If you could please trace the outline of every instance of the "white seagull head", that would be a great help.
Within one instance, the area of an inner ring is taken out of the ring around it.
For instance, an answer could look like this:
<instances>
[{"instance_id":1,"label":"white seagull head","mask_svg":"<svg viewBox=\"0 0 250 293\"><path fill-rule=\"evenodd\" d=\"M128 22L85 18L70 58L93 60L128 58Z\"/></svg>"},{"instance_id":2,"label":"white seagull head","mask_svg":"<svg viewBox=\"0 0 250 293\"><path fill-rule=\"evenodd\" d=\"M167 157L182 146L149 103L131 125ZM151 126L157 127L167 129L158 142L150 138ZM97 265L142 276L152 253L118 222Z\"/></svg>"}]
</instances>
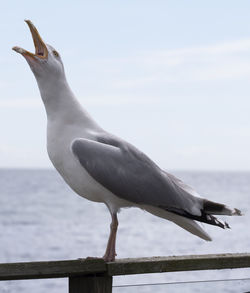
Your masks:
<instances>
[{"instance_id":1,"label":"white seagull head","mask_svg":"<svg viewBox=\"0 0 250 293\"><path fill-rule=\"evenodd\" d=\"M27 61L37 80L44 79L48 80L48 79L52 80L65 77L64 68L61 58L59 54L51 45L45 44L41 37L36 28L30 20L24 20L28 25L31 32L35 48L35 53L32 53L20 47L15 46L11 49L23 55Z\"/></svg>"}]
</instances>

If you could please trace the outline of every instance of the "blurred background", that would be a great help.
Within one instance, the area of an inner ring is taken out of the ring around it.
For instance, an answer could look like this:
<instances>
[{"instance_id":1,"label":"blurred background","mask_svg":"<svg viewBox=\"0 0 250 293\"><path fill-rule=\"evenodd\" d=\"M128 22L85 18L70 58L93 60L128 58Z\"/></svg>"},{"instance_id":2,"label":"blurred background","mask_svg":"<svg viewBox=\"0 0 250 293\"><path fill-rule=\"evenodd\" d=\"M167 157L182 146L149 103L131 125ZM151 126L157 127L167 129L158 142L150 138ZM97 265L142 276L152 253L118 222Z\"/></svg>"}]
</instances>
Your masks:
<instances>
[{"instance_id":1,"label":"blurred background","mask_svg":"<svg viewBox=\"0 0 250 293\"><path fill-rule=\"evenodd\" d=\"M17 45L34 52L34 48L29 30L23 19L31 19L37 27L46 43L53 45L60 53L63 59L69 83L80 101L104 128L128 140L144 151L162 166L169 169L215 170L249 170L250 160L248 153L250 145L249 93L250 60L249 56L250 42L249 1L200 1L70 1L19 1L5 2L1 4L1 24L0 28L1 42L0 69L0 119L0 167L51 167L45 148L46 117L35 80L24 58L11 50L12 46Z\"/></svg>"},{"instance_id":2,"label":"blurred background","mask_svg":"<svg viewBox=\"0 0 250 293\"><path fill-rule=\"evenodd\" d=\"M250 69L250 1L194 1L159 1L136 0L118 1L17 1L1 2L0 21L0 134L0 263L8 262L69 259L90 256L101 256L104 252L109 230L109 214L104 206L93 203L76 196L53 169L46 152L46 115L35 79L24 58L10 49L16 45L34 52L34 48L29 30L23 19L30 19L37 27L44 41L56 48L62 57L69 83L80 102L105 129L129 141L147 154L163 168L171 172L192 186L203 196L241 209L246 216L227 219L233 230L225 231L215 227L204 227L215 241L208 244L171 223L135 209L125 210L119 215L120 223L117 247L118 257L126 257L237 252L248 252L250 244L249 226L250 159L249 155L250 143L250 89L249 85ZM126 284L217 279L244 278L249 276L249 270L228 270L220 272L175 273L149 276L115 277L115 285ZM45 292L56 293L67 292L67 280L45 280L41 281L17 281L0 283L0 292L9 293ZM250 292L250 282L239 282L235 283L225 282L210 284L188 284L184 287L172 286L169 292ZM116 293L127 292L166 292L166 286L139 288L116 288Z\"/></svg>"}]
</instances>

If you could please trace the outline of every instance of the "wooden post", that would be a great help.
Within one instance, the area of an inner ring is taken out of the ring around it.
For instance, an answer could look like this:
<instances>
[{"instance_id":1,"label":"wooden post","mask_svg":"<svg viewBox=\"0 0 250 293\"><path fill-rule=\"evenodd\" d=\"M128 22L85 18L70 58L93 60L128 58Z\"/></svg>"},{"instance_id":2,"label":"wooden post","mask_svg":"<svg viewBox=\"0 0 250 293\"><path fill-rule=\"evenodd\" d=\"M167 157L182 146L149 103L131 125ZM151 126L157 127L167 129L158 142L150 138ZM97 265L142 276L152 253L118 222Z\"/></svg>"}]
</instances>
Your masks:
<instances>
[{"instance_id":1,"label":"wooden post","mask_svg":"<svg viewBox=\"0 0 250 293\"><path fill-rule=\"evenodd\" d=\"M69 293L112 293L112 278L111 276L103 275L89 275L85 276L75 276L69 277Z\"/></svg>"}]
</instances>

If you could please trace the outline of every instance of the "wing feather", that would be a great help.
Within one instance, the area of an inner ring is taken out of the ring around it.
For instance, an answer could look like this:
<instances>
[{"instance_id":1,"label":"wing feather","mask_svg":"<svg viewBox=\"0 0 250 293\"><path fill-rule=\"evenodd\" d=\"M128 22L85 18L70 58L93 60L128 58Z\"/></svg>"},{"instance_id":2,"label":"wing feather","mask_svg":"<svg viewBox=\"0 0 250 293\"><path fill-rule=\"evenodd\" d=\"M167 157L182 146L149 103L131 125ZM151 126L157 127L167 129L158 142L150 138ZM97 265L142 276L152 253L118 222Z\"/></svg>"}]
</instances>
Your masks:
<instances>
[{"instance_id":1,"label":"wing feather","mask_svg":"<svg viewBox=\"0 0 250 293\"><path fill-rule=\"evenodd\" d=\"M176 184L170 176L164 172L144 154L128 143L113 138L99 137L97 141L85 139L76 139L72 145L72 150L74 154L78 159L81 164L94 179L118 197L137 204L145 205L149 205L162 208L182 214L194 214L198 216L201 214L202 203L200 199L195 197Z\"/></svg>"}]
</instances>

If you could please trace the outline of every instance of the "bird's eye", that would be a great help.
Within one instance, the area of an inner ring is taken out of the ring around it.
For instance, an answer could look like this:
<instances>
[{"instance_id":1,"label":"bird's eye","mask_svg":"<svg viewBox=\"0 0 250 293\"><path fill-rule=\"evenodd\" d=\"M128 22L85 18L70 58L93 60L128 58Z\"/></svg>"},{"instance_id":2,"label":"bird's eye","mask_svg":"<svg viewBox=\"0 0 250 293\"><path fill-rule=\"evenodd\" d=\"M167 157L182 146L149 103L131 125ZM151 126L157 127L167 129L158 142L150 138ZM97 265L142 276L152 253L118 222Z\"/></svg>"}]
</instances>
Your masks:
<instances>
[{"instance_id":1,"label":"bird's eye","mask_svg":"<svg viewBox=\"0 0 250 293\"><path fill-rule=\"evenodd\" d=\"M59 53L58 52L54 50L53 52L54 56L59 57Z\"/></svg>"}]
</instances>

